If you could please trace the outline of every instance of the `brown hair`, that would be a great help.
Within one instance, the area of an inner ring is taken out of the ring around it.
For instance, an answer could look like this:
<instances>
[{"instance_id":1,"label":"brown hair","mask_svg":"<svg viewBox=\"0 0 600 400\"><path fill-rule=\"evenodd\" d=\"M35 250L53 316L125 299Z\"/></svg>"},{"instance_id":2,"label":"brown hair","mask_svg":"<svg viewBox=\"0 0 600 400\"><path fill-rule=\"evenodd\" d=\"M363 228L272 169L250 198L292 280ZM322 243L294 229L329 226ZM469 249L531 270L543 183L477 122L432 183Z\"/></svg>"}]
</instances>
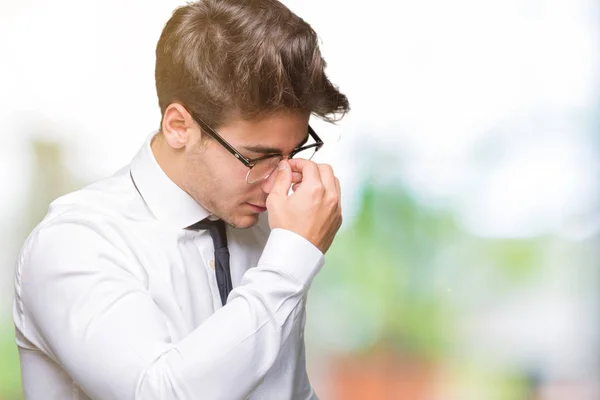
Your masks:
<instances>
[{"instance_id":1,"label":"brown hair","mask_svg":"<svg viewBox=\"0 0 600 400\"><path fill-rule=\"evenodd\" d=\"M216 127L226 122L230 118L236 116L246 119L263 116L279 110L308 111L330 122L338 121L349 109L348 99L329 80L324 71L326 65L318 47L318 38L312 27L277 0L201 0L176 9L164 28L156 48L156 63L155 76L157 93L162 116L170 103L178 102L196 112L208 124Z\"/></svg>"}]
</instances>

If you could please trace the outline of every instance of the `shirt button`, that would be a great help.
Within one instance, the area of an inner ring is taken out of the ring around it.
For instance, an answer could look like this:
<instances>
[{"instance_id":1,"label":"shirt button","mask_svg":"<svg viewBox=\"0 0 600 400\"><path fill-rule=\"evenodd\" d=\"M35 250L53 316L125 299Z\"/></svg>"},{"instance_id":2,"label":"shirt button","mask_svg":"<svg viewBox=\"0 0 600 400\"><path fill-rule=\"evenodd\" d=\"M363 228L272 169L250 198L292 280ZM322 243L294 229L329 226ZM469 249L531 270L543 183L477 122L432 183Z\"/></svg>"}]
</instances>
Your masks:
<instances>
[{"instance_id":1,"label":"shirt button","mask_svg":"<svg viewBox=\"0 0 600 400\"><path fill-rule=\"evenodd\" d=\"M209 263L210 268L213 270L215 269L215 264L214 260L210 260Z\"/></svg>"}]
</instances>

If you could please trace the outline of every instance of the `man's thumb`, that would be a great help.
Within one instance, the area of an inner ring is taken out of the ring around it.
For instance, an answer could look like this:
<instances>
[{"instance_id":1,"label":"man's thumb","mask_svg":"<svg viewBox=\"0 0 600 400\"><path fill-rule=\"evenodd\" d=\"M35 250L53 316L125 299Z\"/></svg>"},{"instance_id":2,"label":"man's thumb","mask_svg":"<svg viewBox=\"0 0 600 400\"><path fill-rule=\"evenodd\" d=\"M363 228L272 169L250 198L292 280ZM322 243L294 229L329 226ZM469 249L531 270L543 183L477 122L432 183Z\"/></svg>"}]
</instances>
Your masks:
<instances>
[{"instance_id":1,"label":"man's thumb","mask_svg":"<svg viewBox=\"0 0 600 400\"><path fill-rule=\"evenodd\" d=\"M278 193L287 196L292 182L292 174L291 169L288 163L283 159L279 164L277 173L271 192Z\"/></svg>"}]
</instances>

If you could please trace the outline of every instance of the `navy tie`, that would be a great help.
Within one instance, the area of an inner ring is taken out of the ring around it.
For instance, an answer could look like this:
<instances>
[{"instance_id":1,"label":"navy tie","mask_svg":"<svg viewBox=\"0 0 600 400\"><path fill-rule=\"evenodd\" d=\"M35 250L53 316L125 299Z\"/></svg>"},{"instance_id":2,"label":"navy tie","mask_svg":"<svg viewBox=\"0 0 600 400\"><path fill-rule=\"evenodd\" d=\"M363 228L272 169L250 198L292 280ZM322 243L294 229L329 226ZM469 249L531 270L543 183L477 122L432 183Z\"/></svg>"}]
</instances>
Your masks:
<instances>
[{"instance_id":1,"label":"navy tie","mask_svg":"<svg viewBox=\"0 0 600 400\"><path fill-rule=\"evenodd\" d=\"M226 226L223 220L212 221L207 218L188 227L187 229L198 230L207 230L209 231L213 241L215 252L215 270L217 283L222 303L222 306L226 304L228 295L232 288L230 268L230 257L227 245Z\"/></svg>"}]
</instances>

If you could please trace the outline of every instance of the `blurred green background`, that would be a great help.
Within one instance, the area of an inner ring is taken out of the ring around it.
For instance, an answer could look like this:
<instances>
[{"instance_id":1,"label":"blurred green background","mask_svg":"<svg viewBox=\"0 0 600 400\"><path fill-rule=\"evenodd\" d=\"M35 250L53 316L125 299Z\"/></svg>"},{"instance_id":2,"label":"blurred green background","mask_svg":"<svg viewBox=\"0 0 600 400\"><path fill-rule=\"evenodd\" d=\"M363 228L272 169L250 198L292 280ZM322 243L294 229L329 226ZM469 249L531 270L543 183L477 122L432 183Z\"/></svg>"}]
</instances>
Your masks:
<instances>
[{"instance_id":1,"label":"blurred green background","mask_svg":"<svg viewBox=\"0 0 600 400\"><path fill-rule=\"evenodd\" d=\"M390 2L375 0L367 4L332 0L319 2L283 1L312 25L320 35L330 77L350 98L353 111L337 125L311 122L327 143L316 161L332 163L343 187L344 223L310 291L306 332L309 377L321 399L534 400L591 400L600 399L600 176L599 5L597 1L461 1ZM139 19L140 1L32 2L0 2L0 54L7 54L0 65L0 123L3 128L0 155L0 303L0 400L21 399L20 372L11 317L12 281L15 256L29 231L40 221L52 199L102 177L128 163L160 118L153 91L153 49L163 24L179 1L143 2L145 18Z\"/></svg>"}]
</instances>

